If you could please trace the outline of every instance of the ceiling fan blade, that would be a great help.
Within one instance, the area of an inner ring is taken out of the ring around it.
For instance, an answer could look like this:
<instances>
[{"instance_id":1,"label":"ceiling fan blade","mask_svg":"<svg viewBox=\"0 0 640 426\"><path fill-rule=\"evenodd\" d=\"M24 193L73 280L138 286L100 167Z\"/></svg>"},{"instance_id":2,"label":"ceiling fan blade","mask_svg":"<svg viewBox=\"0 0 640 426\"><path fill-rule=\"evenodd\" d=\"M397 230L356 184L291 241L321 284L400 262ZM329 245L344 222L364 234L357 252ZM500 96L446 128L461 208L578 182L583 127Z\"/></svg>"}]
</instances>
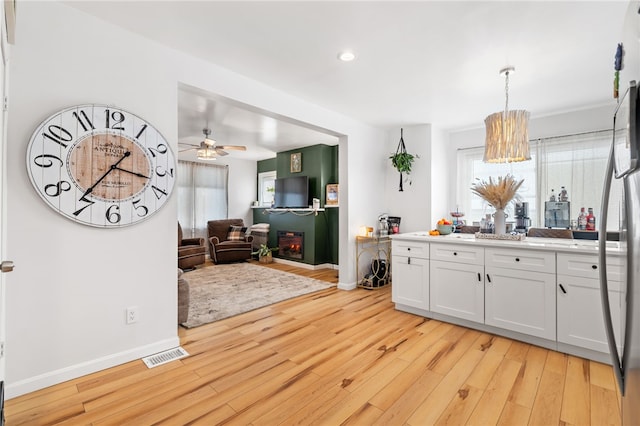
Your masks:
<instances>
[{"instance_id":1,"label":"ceiling fan blade","mask_svg":"<svg viewBox=\"0 0 640 426\"><path fill-rule=\"evenodd\" d=\"M229 150L233 150L246 151L246 147L244 146L243 146L223 145L221 146L217 146L217 148Z\"/></svg>"},{"instance_id":2,"label":"ceiling fan blade","mask_svg":"<svg viewBox=\"0 0 640 426\"><path fill-rule=\"evenodd\" d=\"M179 144L195 145L199 145L199 144L202 140L202 136L187 136L189 137L184 137L179 139Z\"/></svg>"},{"instance_id":3,"label":"ceiling fan blade","mask_svg":"<svg viewBox=\"0 0 640 426\"><path fill-rule=\"evenodd\" d=\"M181 150L178 151L180 152L186 152L198 149L198 147L192 147L194 148L189 148Z\"/></svg>"},{"instance_id":4,"label":"ceiling fan blade","mask_svg":"<svg viewBox=\"0 0 640 426\"><path fill-rule=\"evenodd\" d=\"M228 153L224 151L221 147L215 147L215 149L216 153L220 156L224 156L228 155Z\"/></svg>"}]
</instances>

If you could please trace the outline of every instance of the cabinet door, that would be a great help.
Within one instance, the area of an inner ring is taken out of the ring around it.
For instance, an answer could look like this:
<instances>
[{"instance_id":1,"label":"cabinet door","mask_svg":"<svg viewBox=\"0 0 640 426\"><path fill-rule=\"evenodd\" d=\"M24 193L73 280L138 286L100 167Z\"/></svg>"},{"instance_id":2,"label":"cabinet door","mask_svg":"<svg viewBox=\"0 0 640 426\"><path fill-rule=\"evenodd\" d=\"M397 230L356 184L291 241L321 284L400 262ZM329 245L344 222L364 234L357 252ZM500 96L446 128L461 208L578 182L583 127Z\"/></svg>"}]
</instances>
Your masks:
<instances>
[{"instance_id":1,"label":"cabinet door","mask_svg":"<svg viewBox=\"0 0 640 426\"><path fill-rule=\"evenodd\" d=\"M606 353L609 352L603 318L599 281L598 279L562 275L558 275L557 303L558 307L557 322L558 341L569 344ZM616 281L609 281L609 299L616 341L621 351L620 330L621 298L620 283Z\"/></svg>"},{"instance_id":2,"label":"cabinet door","mask_svg":"<svg viewBox=\"0 0 640 426\"><path fill-rule=\"evenodd\" d=\"M481 323L484 323L484 270L483 266L456 263L430 260L430 310L436 312Z\"/></svg>"},{"instance_id":3,"label":"cabinet door","mask_svg":"<svg viewBox=\"0 0 640 426\"><path fill-rule=\"evenodd\" d=\"M392 260L392 302L426 310L429 309L429 259L418 258L392 255Z\"/></svg>"},{"instance_id":4,"label":"cabinet door","mask_svg":"<svg viewBox=\"0 0 640 426\"><path fill-rule=\"evenodd\" d=\"M485 324L551 340L556 340L556 309L555 274L516 270L503 268L486 267L485 286Z\"/></svg>"}]
</instances>

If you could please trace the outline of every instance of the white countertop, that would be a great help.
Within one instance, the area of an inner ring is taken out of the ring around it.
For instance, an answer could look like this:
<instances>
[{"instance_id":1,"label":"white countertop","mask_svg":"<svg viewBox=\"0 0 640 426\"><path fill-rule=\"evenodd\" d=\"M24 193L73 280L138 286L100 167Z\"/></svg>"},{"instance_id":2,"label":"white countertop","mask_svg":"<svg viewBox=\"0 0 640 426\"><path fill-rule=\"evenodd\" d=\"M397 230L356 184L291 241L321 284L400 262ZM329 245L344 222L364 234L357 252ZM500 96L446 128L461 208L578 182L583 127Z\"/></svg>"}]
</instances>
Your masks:
<instances>
[{"instance_id":1,"label":"white countertop","mask_svg":"<svg viewBox=\"0 0 640 426\"><path fill-rule=\"evenodd\" d=\"M396 234L390 236L393 240L421 241L431 243L449 243L501 248L501 247L540 250L560 252L590 254L597 254L599 249L597 240L566 239L552 238L527 237L522 241L489 239L477 239L474 234L467 234L453 233L448 235L432 236L428 234L428 230L419 232ZM619 242L613 241L607 241L607 253L613 255L622 255L626 252Z\"/></svg>"}]
</instances>

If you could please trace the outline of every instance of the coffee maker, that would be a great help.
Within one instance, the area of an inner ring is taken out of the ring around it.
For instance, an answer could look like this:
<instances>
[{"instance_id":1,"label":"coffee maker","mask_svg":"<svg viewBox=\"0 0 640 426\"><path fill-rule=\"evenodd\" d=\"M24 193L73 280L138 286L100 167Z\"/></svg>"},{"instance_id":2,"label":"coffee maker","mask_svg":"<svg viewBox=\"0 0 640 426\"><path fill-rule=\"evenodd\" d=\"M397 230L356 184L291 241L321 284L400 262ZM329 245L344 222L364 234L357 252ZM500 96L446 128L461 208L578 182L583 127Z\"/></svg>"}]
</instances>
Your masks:
<instances>
[{"instance_id":1,"label":"coffee maker","mask_svg":"<svg viewBox=\"0 0 640 426\"><path fill-rule=\"evenodd\" d=\"M527 234L528 230L531 225L531 221L529 217L528 202L516 202L515 209L515 216L516 224L515 231L518 233L522 233Z\"/></svg>"}]
</instances>

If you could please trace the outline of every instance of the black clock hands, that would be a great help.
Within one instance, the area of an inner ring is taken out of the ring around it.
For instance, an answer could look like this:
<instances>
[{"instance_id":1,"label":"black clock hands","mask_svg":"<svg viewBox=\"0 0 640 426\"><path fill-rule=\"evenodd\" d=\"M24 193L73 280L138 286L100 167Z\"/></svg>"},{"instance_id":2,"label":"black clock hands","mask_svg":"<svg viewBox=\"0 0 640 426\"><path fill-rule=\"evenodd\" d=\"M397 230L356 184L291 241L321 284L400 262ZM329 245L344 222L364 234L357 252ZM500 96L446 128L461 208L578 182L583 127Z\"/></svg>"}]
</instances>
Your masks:
<instances>
[{"instance_id":1,"label":"black clock hands","mask_svg":"<svg viewBox=\"0 0 640 426\"><path fill-rule=\"evenodd\" d=\"M110 167L92 186L86 190L80 199L85 199L86 195L90 194L97 185L110 173L114 170L119 168L117 166L125 159L131 155L131 152L127 151L128 152L125 152L122 158L120 158L117 162L110 166Z\"/></svg>"},{"instance_id":2,"label":"black clock hands","mask_svg":"<svg viewBox=\"0 0 640 426\"><path fill-rule=\"evenodd\" d=\"M149 179L149 176L136 172L120 168L121 167L115 167L115 169L116 169L123 172L129 173L133 175L148 179Z\"/></svg>"}]
</instances>

